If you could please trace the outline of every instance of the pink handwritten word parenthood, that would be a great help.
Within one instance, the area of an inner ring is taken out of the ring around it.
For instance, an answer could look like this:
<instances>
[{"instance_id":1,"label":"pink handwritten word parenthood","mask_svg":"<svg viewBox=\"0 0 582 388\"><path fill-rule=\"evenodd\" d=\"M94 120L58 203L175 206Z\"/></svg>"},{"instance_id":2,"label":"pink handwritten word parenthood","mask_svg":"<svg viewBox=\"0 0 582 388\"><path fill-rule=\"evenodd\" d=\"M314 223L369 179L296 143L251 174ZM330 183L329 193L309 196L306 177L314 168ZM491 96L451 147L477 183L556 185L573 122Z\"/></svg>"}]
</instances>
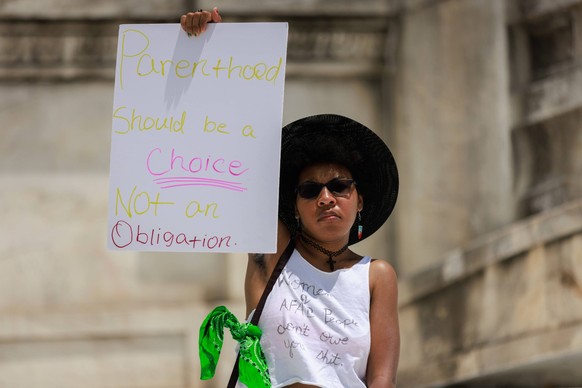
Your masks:
<instances>
[{"instance_id":1,"label":"pink handwritten word parenthood","mask_svg":"<svg viewBox=\"0 0 582 388\"><path fill-rule=\"evenodd\" d=\"M108 249L118 250L202 252L275 252L276 246L279 166L287 37L287 23L221 23L211 25L201 37L188 37L177 24L121 25L119 32L112 123L109 199Z\"/></svg>"}]
</instances>

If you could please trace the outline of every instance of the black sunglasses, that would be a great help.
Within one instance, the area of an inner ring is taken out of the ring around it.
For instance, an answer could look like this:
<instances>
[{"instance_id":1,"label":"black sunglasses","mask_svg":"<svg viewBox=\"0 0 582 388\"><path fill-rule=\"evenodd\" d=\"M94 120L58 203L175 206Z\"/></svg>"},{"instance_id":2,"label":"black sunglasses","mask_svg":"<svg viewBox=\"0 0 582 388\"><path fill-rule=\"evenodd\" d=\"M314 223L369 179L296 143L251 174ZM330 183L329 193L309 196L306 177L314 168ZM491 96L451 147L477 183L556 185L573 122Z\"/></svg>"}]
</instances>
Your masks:
<instances>
[{"instance_id":1,"label":"black sunglasses","mask_svg":"<svg viewBox=\"0 0 582 388\"><path fill-rule=\"evenodd\" d=\"M334 178L326 183L322 183L309 181L300 184L296 186L296 193L301 197L305 199L314 199L319 195L324 186L335 196L340 197L346 197L350 195L352 186L357 183L352 179L346 179Z\"/></svg>"}]
</instances>

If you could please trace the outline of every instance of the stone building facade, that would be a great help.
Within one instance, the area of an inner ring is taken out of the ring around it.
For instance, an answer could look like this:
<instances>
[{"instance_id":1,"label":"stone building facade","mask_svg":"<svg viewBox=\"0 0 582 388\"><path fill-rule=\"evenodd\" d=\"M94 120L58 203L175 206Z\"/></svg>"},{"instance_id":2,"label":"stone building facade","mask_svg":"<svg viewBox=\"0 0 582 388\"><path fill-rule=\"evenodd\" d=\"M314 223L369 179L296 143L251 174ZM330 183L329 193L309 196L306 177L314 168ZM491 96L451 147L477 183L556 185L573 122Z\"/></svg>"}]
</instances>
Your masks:
<instances>
[{"instance_id":1,"label":"stone building facade","mask_svg":"<svg viewBox=\"0 0 582 388\"><path fill-rule=\"evenodd\" d=\"M392 147L400 168L401 188L397 209L386 225L370 239L353 249L390 260L399 274L402 348L399 372L399 387L582 386L582 216L582 0L460 0L194 1L128 0L103 2L47 0L41 6L29 0L8 0L0 3L0 237L0 387L116 387L224 387L234 354L225 349L216 379L206 382L198 381L197 329L204 316L217 304L226 304L242 318L245 257L240 254L168 254L107 251L105 245L110 136L117 29L120 23L174 23L184 11L218 5L226 21L288 21L290 25L284 113L284 123L309 114L331 111L353 117L375 129Z\"/></svg>"}]
</instances>

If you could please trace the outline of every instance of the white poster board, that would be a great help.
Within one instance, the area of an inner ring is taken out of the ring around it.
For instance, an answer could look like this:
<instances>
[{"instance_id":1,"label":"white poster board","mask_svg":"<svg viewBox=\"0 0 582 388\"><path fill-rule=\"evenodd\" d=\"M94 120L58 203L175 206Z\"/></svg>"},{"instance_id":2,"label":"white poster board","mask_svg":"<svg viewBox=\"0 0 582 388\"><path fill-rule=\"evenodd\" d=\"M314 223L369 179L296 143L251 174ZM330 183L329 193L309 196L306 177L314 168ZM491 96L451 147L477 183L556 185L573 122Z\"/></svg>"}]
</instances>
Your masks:
<instances>
[{"instance_id":1,"label":"white poster board","mask_svg":"<svg viewBox=\"0 0 582 388\"><path fill-rule=\"evenodd\" d=\"M209 25L208 30L199 37L189 37L178 24L122 25L119 32L112 126L109 201L108 248L117 250L204 252L275 252L276 246L279 163L288 23L220 23Z\"/></svg>"}]
</instances>

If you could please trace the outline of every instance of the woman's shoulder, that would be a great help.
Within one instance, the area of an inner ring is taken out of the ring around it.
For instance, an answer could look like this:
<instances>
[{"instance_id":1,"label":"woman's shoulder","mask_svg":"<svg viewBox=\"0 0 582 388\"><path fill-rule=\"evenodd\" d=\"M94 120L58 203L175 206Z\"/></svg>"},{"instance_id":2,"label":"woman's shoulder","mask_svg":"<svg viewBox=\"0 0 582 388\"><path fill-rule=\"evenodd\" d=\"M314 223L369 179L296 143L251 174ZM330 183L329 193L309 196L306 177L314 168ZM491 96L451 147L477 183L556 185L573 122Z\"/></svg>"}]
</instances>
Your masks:
<instances>
[{"instance_id":1,"label":"woman's shoulder","mask_svg":"<svg viewBox=\"0 0 582 388\"><path fill-rule=\"evenodd\" d=\"M393 272L395 275L395 271L392 265L387 260L383 259L371 258L370 261L371 269L378 271Z\"/></svg>"},{"instance_id":2,"label":"woman's shoulder","mask_svg":"<svg viewBox=\"0 0 582 388\"><path fill-rule=\"evenodd\" d=\"M371 287L378 283L382 283L394 287L397 285L397 276L396 272L394 268L387 260L381 259L372 259L370 265L370 283Z\"/></svg>"}]
</instances>

